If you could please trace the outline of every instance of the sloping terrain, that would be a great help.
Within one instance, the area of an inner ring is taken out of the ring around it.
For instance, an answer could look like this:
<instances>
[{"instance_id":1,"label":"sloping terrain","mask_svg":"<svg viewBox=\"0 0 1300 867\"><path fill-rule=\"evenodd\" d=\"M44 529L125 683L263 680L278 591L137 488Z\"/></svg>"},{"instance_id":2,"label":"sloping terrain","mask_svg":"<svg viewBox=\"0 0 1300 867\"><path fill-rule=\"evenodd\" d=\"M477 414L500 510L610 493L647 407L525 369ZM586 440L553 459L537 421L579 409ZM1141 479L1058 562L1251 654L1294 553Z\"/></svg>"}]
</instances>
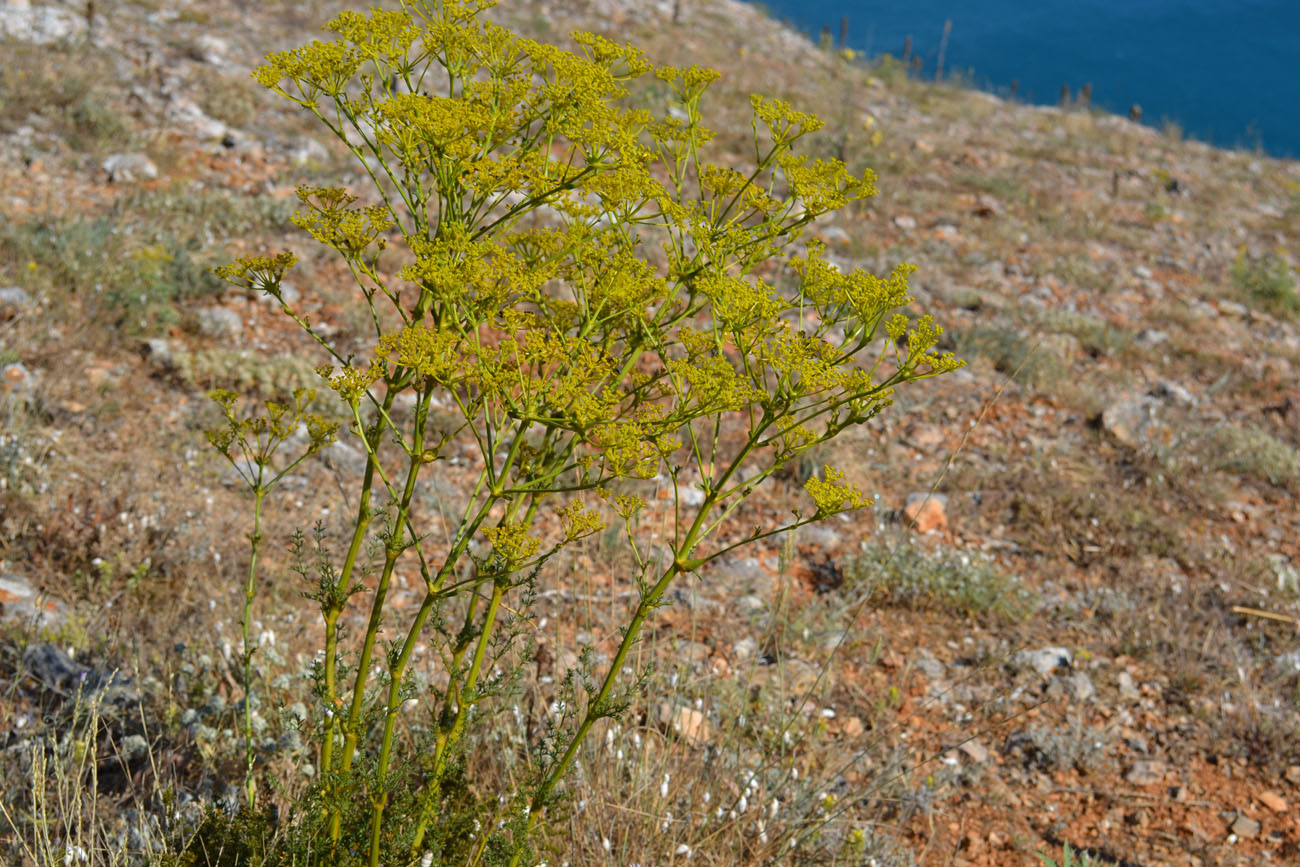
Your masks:
<instances>
[{"instance_id":1,"label":"sloping terrain","mask_svg":"<svg viewBox=\"0 0 1300 867\"><path fill-rule=\"evenodd\" d=\"M1086 109L1023 106L814 45L743 3L529 2L493 11L521 33L561 43L578 27L637 44L656 62L719 68L705 111L720 152L744 159L751 91L780 97L825 119L818 152L879 173L880 194L815 229L840 264L884 273L900 260L916 264L914 309L934 315L967 368L909 389L891 410L823 456L877 498L877 508L747 551L703 573L662 610L643 652L658 664L627 718L587 755L574 809L556 827L554 864L809 863L1035 864L1067 843L1106 863L1227 865L1300 861L1300 508L1300 305L1294 267L1300 244L1300 164L1220 150ZM337 3L149 3L0 5L0 606L0 745L13 785L3 797L17 825L0 843L21 864L36 772L29 756L42 731L71 730L79 683L103 683L114 668L131 681L106 697L96 746L102 797L68 819L59 839L126 840L122 851L156 850L238 781L237 603L247 550L248 500L202 432L218 418L205 392L217 386L262 399L317 382L314 348L264 299L235 293L208 270L239 255L288 247L305 260L293 283L305 311L342 346L365 353L365 323L351 276L289 224L297 182L365 187L343 149L247 78L263 54L311 39ZM301 471L269 507L267 584L259 601L266 770L286 807L309 778L293 725L319 629L288 566L293 529L339 534L360 449L344 440ZM525 744L583 646L607 655L629 598L627 555L614 536L597 538L543 579L523 697L497 737ZM772 482L744 519L779 522L805 498L798 475ZM462 495L469 468L450 466L424 505L432 511ZM510 773L486 757L480 773ZM652 87L628 97L655 104Z\"/></svg>"}]
</instances>

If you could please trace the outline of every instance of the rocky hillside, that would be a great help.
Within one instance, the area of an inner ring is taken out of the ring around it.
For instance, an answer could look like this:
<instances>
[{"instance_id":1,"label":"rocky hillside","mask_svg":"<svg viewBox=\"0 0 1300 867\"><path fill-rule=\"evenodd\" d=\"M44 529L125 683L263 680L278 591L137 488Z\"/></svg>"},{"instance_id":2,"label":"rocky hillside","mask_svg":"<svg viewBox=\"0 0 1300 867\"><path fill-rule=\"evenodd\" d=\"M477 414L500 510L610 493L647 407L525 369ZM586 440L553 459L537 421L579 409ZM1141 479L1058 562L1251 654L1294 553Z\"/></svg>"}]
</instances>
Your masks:
<instances>
[{"instance_id":1,"label":"rocky hillside","mask_svg":"<svg viewBox=\"0 0 1300 867\"><path fill-rule=\"evenodd\" d=\"M878 172L881 194L815 229L840 264L883 273L900 261L915 263L914 309L934 315L966 369L910 389L889 412L824 456L877 498L877 507L715 565L663 609L647 651L662 660L639 702L588 762L585 802L555 829L556 864L766 863L1037 864L1068 846L1104 864L1279 864L1300 861L1300 320L1300 164L1218 149L1080 107L1029 107L963 88L908 79L900 68L815 44L733 0L519 0L492 12L517 31L562 44L576 27L637 44L656 62L719 68L705 111L720 152L743 160L752 91L781 97L827 121L814 150ZM339 346L367 351L354 283L289 223L298 182L364 186L345 149L247 78L263 54L312 39L339 3L45 2L10 0L0 7L0 610L0 762L7 763L0 860L37 857L37 793L68 795L56 839L107 862L176 845L238 779L237 681L231 674L249 503L202 433L214 420L208 388L267 398L316 381L314 348L265 299L234 292L209 271L237 255L289 247L305 260L291 291ZM311 762L293 728L318 633L283 550L295 527L337 532L360 449L345 440L302 469L268 517L273 545L261 618L263 763L286 807L308 781ZM514 738L524 743L582 645L606 655L629 594L617 540L598 540L546 581L535 620L540 646ZM75 732L77 695L105 697L89 753L56 775L31 759L50 732ZM797 477L772 482L754 514L778 521L802 495ZM432 505L463 495L455 466L428 496ZM71 798L92 768L103 798ZM628 98L651 108L661 96L648 86Z\"/></svg>"}]
</instances>

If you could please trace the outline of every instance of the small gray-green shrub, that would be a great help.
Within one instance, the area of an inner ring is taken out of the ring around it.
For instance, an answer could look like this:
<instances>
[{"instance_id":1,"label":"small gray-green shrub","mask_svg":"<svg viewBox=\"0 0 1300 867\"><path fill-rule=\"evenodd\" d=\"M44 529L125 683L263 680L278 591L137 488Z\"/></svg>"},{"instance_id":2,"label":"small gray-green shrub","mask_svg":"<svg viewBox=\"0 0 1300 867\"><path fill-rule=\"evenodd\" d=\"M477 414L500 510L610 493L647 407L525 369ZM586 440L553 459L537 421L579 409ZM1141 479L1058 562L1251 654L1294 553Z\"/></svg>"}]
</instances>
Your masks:
<instances>
[{"instance_id":1,"label":"small gray-green shrub","mask_svg":"<svg viewBox=\"0 0 1300 867\"><path fill-rule=\"evenodd\" d=\"M1290 315L1300 311L1300 293L1297 293L1293 269L1281 254L1272 252L1255 255L1243 248L1233 262L1230 272L1233 284L1249 299L1264 306L1273 311Z\"/></svg>"},{"instance_id":2,"label":"small gray-green shrub","mask_svg":"<svg viewBox=\"0 0 1300 867\"><path fill-rule=\"evenodd\" d=\"M882 603L920 610L937 610L1000 622L1015 622L1023 619L1037 609L1039 600L1036 594L982 553L953 551L929 552L902 541L893 548L873 545L851 559L845 569L847 585Z\"/></svg>"}]
</instances>

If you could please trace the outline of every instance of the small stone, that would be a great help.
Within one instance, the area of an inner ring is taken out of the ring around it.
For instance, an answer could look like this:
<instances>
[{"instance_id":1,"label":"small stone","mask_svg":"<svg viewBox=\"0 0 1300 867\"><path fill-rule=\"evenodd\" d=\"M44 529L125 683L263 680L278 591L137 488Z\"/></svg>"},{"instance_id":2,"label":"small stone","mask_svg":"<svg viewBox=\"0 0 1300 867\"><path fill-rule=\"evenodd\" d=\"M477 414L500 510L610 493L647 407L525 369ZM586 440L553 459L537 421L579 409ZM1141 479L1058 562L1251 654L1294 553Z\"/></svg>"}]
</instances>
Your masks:
<instances>
[{"instance_id":1,"label":"small stone","mask_svg":"<svg viewBox=\"0 0 1300 867\"><path fill-rule=\"evenodd\" d=\"M851 240L849 233L839 226L829 225L825 225L815 230L820 239L830 245L848 245Z\"/></svg>"},{"instance_id":2,"label":"small stone","mask_svg":"<svg viewBox=\"0 0 1300 867\"><path fill-rule=\"evenodd\" d=\"M147 754L149 750L149 746L145 738L139 735L129 735L123 738L120 748L123 757L129 761L136 758Z\"/></svg>"},{"instance_id":3,"label":"small stone","mask_svg":"<svg viewBox=\"0 0 1300 867\"><path fill-rule=\"evenodd\" d=\"M1085 672L1076 672L1062 679L1066 694L1074 701L1087 701L1096 697L1096 689L1093 683Z\"/></svg>"},{"instance_id":4,"label":"small stone","mask_svg":"<svg viewBox=\"0 0 1300 867\"><path fill-rule=\"evenodd\" d=\"M1165 767L1163 762L1152 760L1143 760L1133 763L1126 775L1126 780L1130 783L1136 785L1148 785L1160 782L1165 778Z\"/></svg>"},{"instance_id":5,"label":"small stone","mask_svg":"<svg viewBox=\"0 0 1300 867\"><path fill-rule=\"evenodd\" d=\"M700 505L704 502L706 495L701 489L692 485L686 485L678 488L678 498L680 503L688 507L696 507Z\"/></svg>"},{"instance_id":6,"label":"small stone","mask_svg":"<svg viewBox=\"0 0 1300 867\"><path fill-rule=\"evenodd\" d=\"M841 725L841 731L844 736L853 739L861 737L865 732L865 725L861 719L855 716L851 716L844 719Z\"/></svg>"},{"instance_id":7,"label":"small stone","mask_svg":"<svg viewBox=\"0 0 1300 867\"><path fill-rule=\"evenodd\" d=\"M1004 206L999 200L991 195L983 194L978 197L974 211L978 216L985 217L1001 216L1004 212Z\"/></svg>"},{"instance_id":8,"label":"small stone","mask_svg":"<svg viewBox=\"0 0 1300 867\"><path fill-rule=\"evenodd\" d=\"M280 283L279 298L265 292L258 292L256 300L265 305L274 309L279 309L282 300L285 305L291 308L295 308L301 299L301 292L292 283Z\"/></svg>"},{"instance_id":9,"label":"small stone","mask_svg":"<svg viewBox=\"0 0 1300 867\"><path fill-rule=\"evenodd\" d=\"M978 740L970 740L965 742L958 747L959 751L965 755L976 764L983 764L989 761L990 755L988 749L981 744Z\"/></svg>"},{"instance_id":10,"label":"small stone","mask_svg":"<svg viewBox=\"0 0 1300 867\"><path fill-rule=\"evenodd\" d=\"M42 629L60 625L66 618L66 613L60 604L44 597L28 579L21 575L11 574L0 575L0 622L13 622L32 625Z\"/></svg>"},{"instance_id":11,"label":"small stone","mask_svg":"<svg viewBox=\"0 0 1300 867\"><path fill-rule=\"evenodd\" d=\"M16 362L6 364L0 371L0 396L12 395L17 396L30 397L34 388L34 376L23 364Z\"/></svg>"},{"instance_id":12,"label":"small stone","mask_svg":"<svg viewBox=\"0 0 1300 867\"><path fill-rule=\"evenodd\" d=\"M213 140L221 140L230 129L225 123L207 115L195 101L186 97L172 99L167 114L169 119L187 131L202 139Z\"/></svg>"},{"instance_id":13,"label":"small stone","mask_svg":"<svg viewBox=\"0 0 1300 867\"><path fill-rule=\"evenodd\" d=\"M1236 818L1230 826L1230 832L1235 835L1240 839L1252 839L1257 838L1261 830L1261 823L1243 814L1238 814Z\"/></svg>"},{"instance_id":14,"label":"small stone","mask_svg":"<svg viewBox=\"0 0 1300 867\"><path fill-rule=\"evenodd\" d=\"M330 154L324 145L315 139L304 136L296 141L289 151L290 158L297 167L319 167L324 165L328 162Z\"/></svg>"},{"instance_id":15,"label":"small stone","mask_svg":"<svg viewBox=\"0 0 1300 867\"><path fill-rule=\"evenodd\" d=\"M712 654L712 650L708 645L701 642L683 641L677 643L674 649L674 658L695 665L705 664Z\"/></svg>"},{"instance_id":16,"label":"small stone","mask_svg":"<svg viewBox=\"0 0 1300 867\"><path fill-rule=\"evenodd\" d=\"M141 347L142 354L145 358L161 368L171 370L175 365L175 359L171 345L167 340L160 338L152 338L145 341Z\"/></svg>"},{"instance_id":17,"label":"small stone","mask_svg":"<svg viewBox=\"0 0 1300 867\"><path fill-rule=\"evenodd\" d=\"M1290 765L1286 770L1284 774L1286 780L1294 785L1300 785L1300 765Z\"/></svg>"},{"instance_id":18,"label":"small stone","mask_svg":"<svg viewBox=\"0 0 1300 867\"><path fill-rule=\"evenodd\" d=\"M1155 347L1168 341L1169 337L1168 333L1157 329L1141 329L1135 337L1135 341L1140 345L1148 347Z\"/></svg>"},{"instance_id":19,"label":"small stone","mask_svg":"<svg viewBox=\"0 0 1300 867\"><path fill-rule=\"evenodd\" d=\"M821 551L829 551L840 547L844 542L843 536L831 527L818 523L800 528L797 533L797 541L802 544L807 544Z\"/></svg>"},{"instance_id":20,"label":"small stone","mask_svg":"<svg viewBox=\"0 0 1300 867\"><path fill-rule=\"evenodd\" d=\"M909 216L901 215L894 218L893 223L899 228L906 230L911 230L916 228L916 220Z\"/></svg>"},{"instance_id":21,"label":"small stone","mask_svg":"<svg viewBox=\"0 0 1300 867\"><path fill-rule=\"evenodd\" d=\"M932 680L937 680L946 676L946 668L943 662L932 656L927 654L919 657L913 661L913 667L917 670L926 675L926 677Z\"/></svg>"},{"instance_id":22,"label":"small stone","mask_svg":"<svg viewBox=\"0 0 1300 867\"><path fill-rule=\"evenodd\" d=\"M219 37L208 34L201 35L195 40L194 47L199 60L210 65L221 65L226 59L229 53L229 46L227 42Z\"/></svg>"},{"instance_id":23,"label":"small stone","mask_svg":"<svg viewBox=\"0 0 1300 867\"><path fill-rule=\"evenodd\" d=\"M1134 700L1140 697L1141 694L1134 681L1133 677L1126 671L1122 671L1118 676L1117 681L1117 685L1120 697L1126 700Z\"/></svg>"},{"instance_id":24,"label":"small stone","mask_svg":"<svg viewBox=\"0 0 1300 867\"><path fill-rule=\"evenodd\" d=\"M946 514L947 496L940 494L934 494L927 492L914 492L907 496L903 512L908 524L914 528L916 532L924 534L937 530L944 530L948 527Z\"/></svg>"},{"instance_id":25,"label":"small stone","mask_svg":"<svg viewBox=\"0 0 1300 867\"><path fill-rule=\"evenodd\" d=\"M1072 654L1068 649L1061 647L1050 647L1034 650L1022 650L1013 654L1010 660L1012 667L1019 669L1031 668L1041 675L1047 675L1059 667L1068 668L1072 662Z\"/></svg>"},{"instance_id":26,"label":"small stone","mask_svg":"<svg viewBox=\"0 0 1300 867\"><path fill-rule=\"evenodd\" d=\"M739 661L745 661L755 656L759 649L758 642L752 637L746 637L735 643L732 648L732 654L735 659Z\"/></svg>"},{"instance_id":27,"label":"small stone","mask_svg":"<svg viewBox=\"0 0 1300 867\"><path fill-rule=\"evenodd\" d=\"M1148 395L1123 397L1109 406L1102 412L1102 425L1107 432L1123 445L1138 447L1149 443L1167 444L1173 440L1173 430L1160 419L1161 402Z\"/></svg>"},{"instance_id":28,"label":"small stone","mask_svg":"<svg viewBox=\"0 0 1300 867\"><path fill-rule=\"evenodd\" d=\"M1258 794L1256 797L1259 802L1272 811L1278 813L1286 812L1289 808L1287 801L1278 794L1271 791L1265 791Z\"/></svg>"},{"instance_id":29,"label":"small stone","mask_svg":"<svg viewBox=\"0 0 1300 867\"><path fill-rule=\"evenodd\" d=\"M198 310L198 328L200 335L215 338L228 338L237 336L243 332L243 320L235 311L222 307L209 307Z\"/></svg>"},{"instance_id":30,"label":"small stone","mask_svg":"<svg viewBox=\"0 0 1300 867\"><path fill-rule=\"evenodd\" d=\"M771 596L774 588L773 578L760 564L756 558L750 557L744 558L726 557L707 566L705 572L705 580L711 585L727 591L751 595L762 598Z\"/></svg>"},{"instance_id":31,"label":"small stone","mask_svg":"<svg viewBox=\"0 0 1300 867\"><path fill-rule=\"evenodd\" d=\"M16 286L0 288L0 310L19 311L29 306L32 300L30 294L25 290Z\"/></svg>"},{"instance_id":32,"label":"small stone","mask_svg":"<svg viewBox=\"0 0 1300 867\"><path fill-rule=\"evenodd\" d=\"M752 682L765 687L770 686L779 690L785 697L800 697L812 689L819 679L820 669L804 660L788 658L773 664L758 666L752 678Z\"/></svg>"},{"instance_id":33,"label":"small stone","mask_svg":"<svg viewBox=\"0 0 1300 867\"><path fill-rule=\"evenodd\" d=\"M108 174L110 183L119 182L127 182L139 180L150 180L158 178L158 170L145 153L118 153L108 156L101 164L101 168Z\"/></svg>"},{"instance_id":34,"label":"small stone","mask_svg":"<svg viewBox=\"0 0 1300 867\"><path fill-rule=\"evenodd\" d=\"M1188 407L1194 406L1197 402L1195 397L1190 391L1180 384L1172 381L1161 381L1150 390L1150 395L1167 403L1174 405Z\"/></svg>"},{"instance_id":35,"label":"small stone","mask_svg":"<svg viewBox=\"0 0 1300 867\"><path fill-rule=\"evenodd\" d=\"M707 717L702 711L693 708L678 706L671 702L661 702L658 707L659 724L671 730L683 740L697 746L707 741L711 734L711 727Z\"/></svg>"}]
</instances>

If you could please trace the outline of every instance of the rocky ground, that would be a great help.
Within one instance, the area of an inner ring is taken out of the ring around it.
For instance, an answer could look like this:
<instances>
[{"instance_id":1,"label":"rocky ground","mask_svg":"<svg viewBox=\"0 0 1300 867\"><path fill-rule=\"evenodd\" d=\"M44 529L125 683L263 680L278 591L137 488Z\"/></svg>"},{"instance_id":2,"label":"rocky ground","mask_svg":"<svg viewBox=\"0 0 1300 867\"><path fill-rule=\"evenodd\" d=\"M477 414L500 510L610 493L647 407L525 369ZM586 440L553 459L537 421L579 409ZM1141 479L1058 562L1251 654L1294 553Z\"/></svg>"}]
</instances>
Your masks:
<instances>
[{"instance_id":1,"label":"rocky ground","mask_svg":"<svg viewBox=\"0 0 1300 867\"><path fill-rule=\"evenodd\" d=\"M906 77L894 63L866 64L810 42L739 2L528 1L494 12L522 32L560 42L577 26L634 42L660 63L710 65L724 72L709 102L720 148L740 150L752 91L780 96L825 118L822 152L879 172L880 195L816 230L841 263L880 272L911 261L916 309L934 314L966 369L907 390L893 409L825 455L877 498L877 507L712 566L662 610L645 651L663 660L642 701L588 758L585 802L558 832L569 864L808 863L1036 864L1068 845L1108 864L1230 865L1300 862L1300 508L1300 311L1294 267L1300 244L1300 164L1218 149L1080 107L1039 108ZM262 398L315 382L312 349L265 300L230 291L207 270L240 254L289 246L306 260L294 288L313 320L359 352L364 329L346 273L288 224L296 182L362 183L341 149L246 78L263 53L303 42L337 8L330 4L173 2L9 3L0 7L0 513L0 744L10 777L5 858L28 858L35 790L75 793L89 766L103 797L72 802L59 834L155 851L235 782L233 654L248 502L201 432L215 417L204 392L218 386ZM526 712L539 714L581 645L605 654L630 594L617 577L627 564L615 540L599 538L546 579L535 621L541 646ZM290 802L310 762L291 725L317 629L280 554L271 553L258 633L264 649L263 764ZM283 546L292 529L334 521L347 507L344 480L362 453L344 440L300 472L273 509L268 536ZM31 746L78 729L73 708L86 694L103 698L91 761L41 783ZM773 481L758 510L777 521L802 494L796 477ZM452 466L429 502L455 498L462 480ZM164 815L155 796L169 786L181 808Z\"/></svg>"}]
</instances>

